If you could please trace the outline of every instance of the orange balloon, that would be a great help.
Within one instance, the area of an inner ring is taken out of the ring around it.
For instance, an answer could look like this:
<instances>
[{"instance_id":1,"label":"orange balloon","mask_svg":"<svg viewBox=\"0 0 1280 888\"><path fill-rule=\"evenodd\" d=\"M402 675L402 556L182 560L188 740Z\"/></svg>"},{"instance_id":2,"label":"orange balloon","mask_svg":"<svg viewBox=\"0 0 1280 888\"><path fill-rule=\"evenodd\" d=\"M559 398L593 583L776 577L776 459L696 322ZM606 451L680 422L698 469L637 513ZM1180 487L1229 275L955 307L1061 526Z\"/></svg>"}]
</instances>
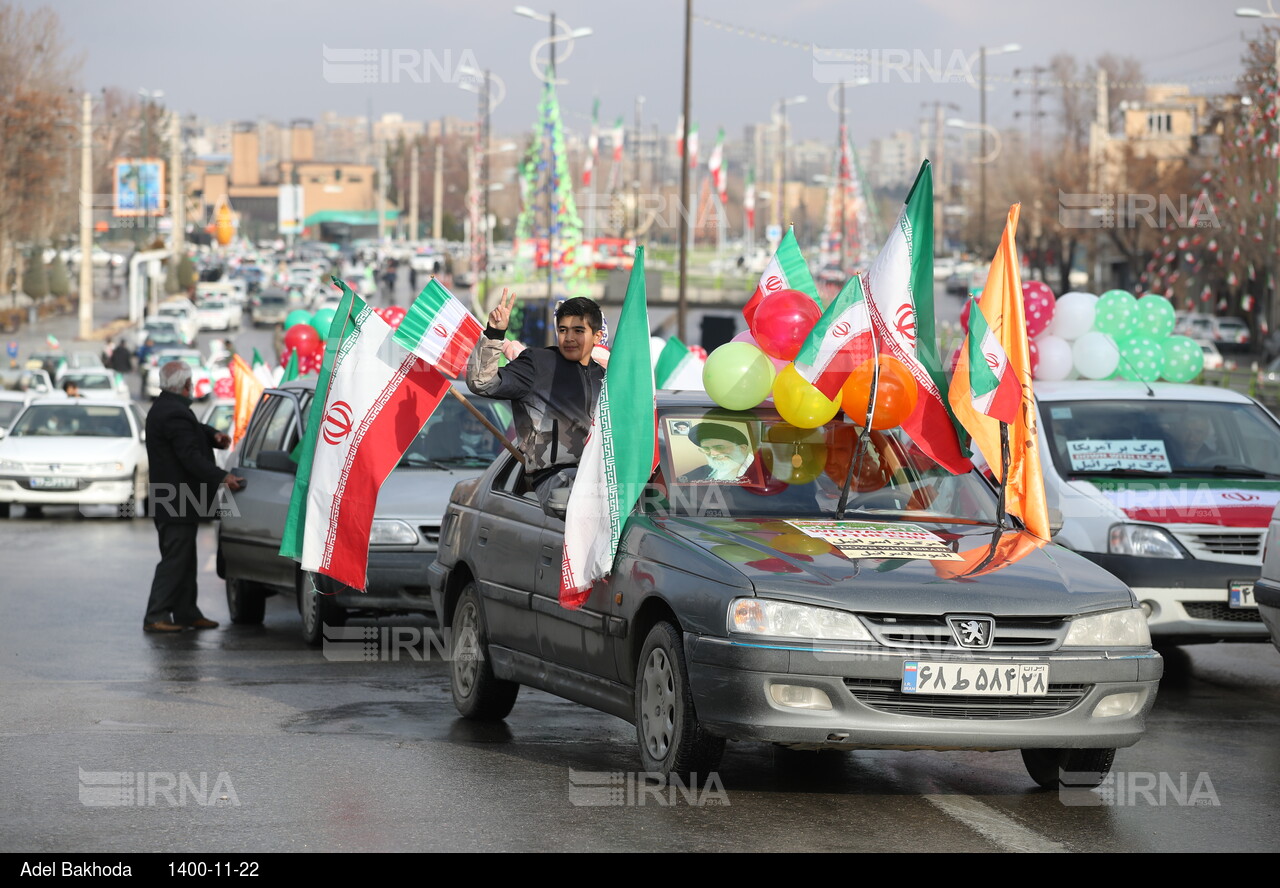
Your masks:
<instances>
[{"instance_id":1,"label":"orange balloon","mask_svg":"<svg viewBox=\"0 0 1280 888\"><path fill-rule=\"evenodd\" d=\"M878 386L871 426L873 430L889 429L900 425L915 409L918 396L917 384L910 372L902 363L891 356L882 354L878 356L879 368ZM874 378L873 359L868 359L851 373L841 392L842 407L848 417L857 424L865 422L872 383Z\"/></svg>"}]
</instances>

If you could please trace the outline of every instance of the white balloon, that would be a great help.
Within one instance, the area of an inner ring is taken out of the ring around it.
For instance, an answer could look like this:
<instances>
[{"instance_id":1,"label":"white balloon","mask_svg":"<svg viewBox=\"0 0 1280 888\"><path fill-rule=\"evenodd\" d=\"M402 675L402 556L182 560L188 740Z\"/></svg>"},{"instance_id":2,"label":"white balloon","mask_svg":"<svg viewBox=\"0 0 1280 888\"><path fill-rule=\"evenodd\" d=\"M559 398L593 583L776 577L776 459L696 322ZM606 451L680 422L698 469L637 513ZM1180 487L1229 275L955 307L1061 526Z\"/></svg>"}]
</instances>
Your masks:
<instances>
[{"instance_id":1,"label":"white balloon","mask_svg":"<svg viewBox=\"0 0 1280 888\"><path fill-rule=\"evenodd\" d=\"M1038 360L1036 379L1047 381L1058 381L1067 379L1074 367L1072 347L1065 339L1054 335L1046 335L1037 340Z\"/></svg>"},{"instance_id":2,"label":"white balloon","mask_svg":"<svg viewBox=\"0 0 1280 888\"><path fill-rule=\"evenodd\" d=\"M1074 366L1081 376L1091 379L1103 379L1109 377L1118 368L1120 357L1119 350L1110 336L1099 331L1090 331L1079 337L1072 345Z\"/></svg>"},{"instance_id":3,"label":"white balloon","mask_svg":"<svg viewBox=\"0 0 1280 888\"><path fill-rule=\"evenodd\" d=\"M1089 293L1074 291L1065 294L1057 300L1053 319L1048 332L1065 340L1075 340L1093 328L1095 317L1095 308L1098 297Z\"/></svg>"}]
</instances>

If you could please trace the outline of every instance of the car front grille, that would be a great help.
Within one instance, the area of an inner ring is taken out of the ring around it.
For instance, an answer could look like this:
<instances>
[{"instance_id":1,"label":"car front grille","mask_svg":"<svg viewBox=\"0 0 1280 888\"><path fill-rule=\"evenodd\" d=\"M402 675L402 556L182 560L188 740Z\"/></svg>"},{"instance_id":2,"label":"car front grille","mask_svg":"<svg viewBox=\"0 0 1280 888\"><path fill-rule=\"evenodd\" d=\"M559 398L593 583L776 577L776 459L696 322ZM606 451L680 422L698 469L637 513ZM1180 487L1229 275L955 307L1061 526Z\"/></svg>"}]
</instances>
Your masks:
<instances>
[{"instance_id":1,"label":"car front grille","mask_svg":"<svg viewBox=\"0 0 1280 888\"><path fill-rule=\"evenodd\" d=\"M882 645L894 648L923 648L931 650L967 650L960 646L944 617L871 615L863 614L862 618ZM996 620L992 644L989 649L994 651L1055 649L1064 637L1067 629L1067 622L1057 617L1044 618L1001 618Z\"/></svg>"},{"instance_id":2,"label":"car front grille","mask_svg":"<svg viewBox=\"0 0 1280 888\"><path fill-rule=\"evenodd\" d=\"M1195 554L1208 554L1246 558L1260 558L1265 528L1256 531L1204 532L1182 535L1182 539Z\"/></svg>"},{"instance_id":3,"label":"car front grille","mask_svg":"<svg viewBox=\"0 0 1280 888\"><path fill-rule=\"evenodd\" d=\"M1194 619L1214 620L1232 622L1257 623L1261 622L1260 612L1255 608L1230 608L1228 604L1223 602L1183 602L1183 606L1190 617Z\"/></svg>"},{"instance_id":4,"label":"car front grille","mask_svg":"<svg viewBox=\"0 0 1280 888\"><path fill-rule=\"evenodd\" d=\"M846 678L844 682L851 695L862 704L882 712L920 717L977 720L1021 719L1053 716L1068 711L1090 692L1092 685L1076 684L1049 684L1047 695L1036 697L947 696L901 693L901 681L893 679L860 679Z\"/></svg>"}]
</instances>

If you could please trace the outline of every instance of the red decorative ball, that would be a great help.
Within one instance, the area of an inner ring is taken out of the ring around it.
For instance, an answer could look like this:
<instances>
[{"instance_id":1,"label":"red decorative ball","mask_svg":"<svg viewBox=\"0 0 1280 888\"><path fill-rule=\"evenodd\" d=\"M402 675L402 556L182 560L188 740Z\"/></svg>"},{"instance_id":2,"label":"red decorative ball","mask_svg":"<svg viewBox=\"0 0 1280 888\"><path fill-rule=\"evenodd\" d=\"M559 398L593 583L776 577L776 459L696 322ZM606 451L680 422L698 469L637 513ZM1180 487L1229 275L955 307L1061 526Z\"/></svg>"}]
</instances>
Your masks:
<instances>
[{"instance_id":1,"label":"red decorative ball","mask_svg":"<svg viewBox=\"0 0 1280 888\"><path fill-rule=\"evenodd\" d=\"M817 302L807 294L797 290L783 289L769 294L761 301L751 323L751 331L761 349L770 357L788 361L794 360L809 333L821 317L822 311Z\"/></svg>"},{"instance_id":2,"label":"red decorative ball","mask_svg":"<svg viewBox=\"0 0 1280 888\"><path fill-rule=\"evenodd\" d=\"M286 347L297 351L300 358L322 349L321 339L315 329L306 324L298 324L286 331L284 337L284 343Z\"/></svg>"}]
</instances>

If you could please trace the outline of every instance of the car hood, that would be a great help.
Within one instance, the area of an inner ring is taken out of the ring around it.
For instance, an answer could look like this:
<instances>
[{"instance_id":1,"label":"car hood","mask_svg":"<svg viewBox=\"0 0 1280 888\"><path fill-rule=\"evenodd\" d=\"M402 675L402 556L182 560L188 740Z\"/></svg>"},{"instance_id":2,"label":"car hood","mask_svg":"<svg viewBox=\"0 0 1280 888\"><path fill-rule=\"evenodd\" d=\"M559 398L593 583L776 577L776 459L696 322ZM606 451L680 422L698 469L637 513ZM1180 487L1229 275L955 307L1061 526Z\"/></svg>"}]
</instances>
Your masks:
<instances>
[{"instance_id":1,"label":"car hood","mask_svg":"<svg viewBox=\"0 0 1280 888\"><path fill-rule=\"evenodd\" d=\"M36 464L102 462L111 461L131 462L137 442L130 438L22 436L3 439L0 443L0 458Z\"/></svg>"},{"instance_id":2,"label":"car hood","mask_svg":"<svg viewBox=\"0 0 1280 888\"><path fill-rule=\"evenodd\" d=\"M750 582L758 595L867 612L933 614L958 611L1033 616L1060 616L1132 605L1132 596L1121 582L1082 557L1017 530L997 533L993 527L911 522L845 522L876 525L888 531L909 525L920 530L928 548L960 555L958 559L919 557L848 557L827 541L808 535L782 520L669 518L655 521L663 530L729 564Z\"/></svg>"},{"instance_id":3,"label":"car hood","mask_svg":"<svg viewBox=\"0 0 1280 888\"><path fill-rule=\"evenodd\" d=\"M438 521L442 518L447 507L454 487L458 482L473 479L483 472L485 468L451 468L447 470L422 467L396 468L379 490L375 514L376 518L402 518L414 522L427 520Z\"/></svg>"},{"instance_id":4,"label":"car hood","mask_svg":"<svg viewBox=\"0 0 1280 888\"><path fill-rule=\"evenodd\" d=\"M1192 523L1236 527L1266 528L1280 497L1280 482L1237 478L1198 477L1163 480L1093 479L1089 481L1075 480L1074 484L1092 488L1118 511L1132 521L1162 524Z\"/></svg>"}]
</instances>

